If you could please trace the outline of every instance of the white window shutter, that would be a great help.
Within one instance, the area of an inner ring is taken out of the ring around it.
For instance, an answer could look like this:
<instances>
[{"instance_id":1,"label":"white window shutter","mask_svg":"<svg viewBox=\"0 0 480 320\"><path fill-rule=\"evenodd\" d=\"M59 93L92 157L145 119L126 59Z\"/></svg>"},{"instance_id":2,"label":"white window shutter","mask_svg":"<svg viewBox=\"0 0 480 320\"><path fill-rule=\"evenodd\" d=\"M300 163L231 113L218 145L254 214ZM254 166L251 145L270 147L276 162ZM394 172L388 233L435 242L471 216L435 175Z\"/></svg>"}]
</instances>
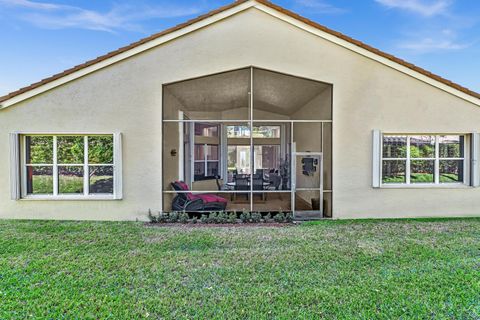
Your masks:
<instances>
[{"instance_id":1,"label":"white window shutter","mask_svg":"<svg viewBox=\"0 0 480 320\"><path fill-rule=\"evenodd\" d=\"M10 178L11 200L17 200L21 198L20 191L20 156L19 135L16 133L10 133Z\"/></svg>"},{"instance_id":2,"label":"white window shutter","mask_svg":"<svg viewBox=\"0 0 480 320\"><path fill-rule=\"evenodd\" d=\"M122 154L122 137L121 133L115 133L114 136L114 199L123 199L123 183Z\"/></svg>"},{"instance_id":3,"label":"white window shutter","mask_svg":"<svg viewBox=\"0 0 480 320\"><path fill-rule=\"evenodd\" d=\"M372 135L373 139L372 158L372 187L375 188L380 188L381 183L381 131L379 130L373 130Z\"/></svg>"},{"instance_id":4,"label":"white window shutter","mask_svg":"<svg viewBox=\"0 0 480 320\"><path fill-rule=\"evenodd\" d=\"M479 160L480 144L480 137L478 133L477 132L473 132L471 136L471 170L470 168L471 174L471 186L474 187L479 187L480 185L480 176L478 158Z\"/></svg>"}]
</instances>

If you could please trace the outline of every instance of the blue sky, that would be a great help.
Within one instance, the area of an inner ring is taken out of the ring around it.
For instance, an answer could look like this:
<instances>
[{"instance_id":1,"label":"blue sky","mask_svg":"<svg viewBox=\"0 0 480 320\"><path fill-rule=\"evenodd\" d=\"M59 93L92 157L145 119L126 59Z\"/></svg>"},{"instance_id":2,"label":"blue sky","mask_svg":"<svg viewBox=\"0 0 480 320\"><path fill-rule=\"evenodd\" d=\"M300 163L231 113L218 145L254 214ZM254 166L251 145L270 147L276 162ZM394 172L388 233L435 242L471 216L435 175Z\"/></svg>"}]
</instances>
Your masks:
<instances>
[{"instance_id":1,"label":"blue sky","mask_svg":"<svg viewBox=\"0 0 480 320\"><path fill-rule=\"evenodd\" d=\"M97 0L93 1L65 0L0 0L0 95L14 90L96 57L233 1L223 0L177 0L173 1L159 0ZM399 57L480 93L480 1L473 0L277 0L273 2L319 23Z\"/></svg>"}]
</instances>

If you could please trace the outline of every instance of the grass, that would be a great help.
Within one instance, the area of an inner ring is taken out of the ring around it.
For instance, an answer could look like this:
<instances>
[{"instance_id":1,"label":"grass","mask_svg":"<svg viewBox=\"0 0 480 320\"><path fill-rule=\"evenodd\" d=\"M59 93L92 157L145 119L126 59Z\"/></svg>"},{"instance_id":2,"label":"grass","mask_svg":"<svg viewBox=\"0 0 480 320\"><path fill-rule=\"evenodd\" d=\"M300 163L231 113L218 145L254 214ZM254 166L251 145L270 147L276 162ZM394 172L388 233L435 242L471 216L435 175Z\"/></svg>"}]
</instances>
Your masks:
<instances>
[{"instance_id":1,"label":"grass","mask_svg":"<svg viewBox=\"0 0 480 320\"><path fill-rule=\"evenodd\" d=\"M95 318L130 319L146 318L187 319L266 319L313 318L362 319L480 319L480 219L431 220L400 220L330 221L280 228L255 227L222 228L148 227L140 223L27 221L0 221L0 319L46 318L61 319Z\"/></svg>"},{"instance_id":2,"label":"grass","mask_svg":"<svg viewBox=\"0 0 480 320\"><path fill-rule=\"evenodd\" d=\"M411 183L434 183L434 175L427 173L415 173L410 175L410 179ZM459 177L457 174L453 174L443 173L445 174L440 174L439 179L440 183L460 183ZM405 176L397 176L391 175L393 176L383 176L383 183L405 183Z\"/></svg>"}]
</instances>

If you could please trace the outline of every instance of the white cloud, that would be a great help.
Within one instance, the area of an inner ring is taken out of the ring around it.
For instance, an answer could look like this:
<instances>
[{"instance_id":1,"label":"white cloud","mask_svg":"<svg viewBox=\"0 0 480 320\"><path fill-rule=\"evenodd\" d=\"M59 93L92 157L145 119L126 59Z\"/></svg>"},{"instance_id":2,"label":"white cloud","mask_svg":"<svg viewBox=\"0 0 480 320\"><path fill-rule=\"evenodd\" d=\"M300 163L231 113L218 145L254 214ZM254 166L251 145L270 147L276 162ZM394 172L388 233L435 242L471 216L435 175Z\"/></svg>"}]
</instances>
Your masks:
<instances>
[{"instance_id":1,"label":"white cloud","mask_svg":"<svg viewBox=\"0 0 480 320\"><path fill-rule=\"evenodd\" d=\"M322 0L295 0L295 3L300 6L307 8L311 11L315 13L319 13L332 14L341 13L345 12L345 10L341 8L332 5Z\"/></svg>"},{"instance_id":2,"label":"white cloud","mask_svg":"<svg viewBox=\"0 0 480 320\"><path fill-rule=\"evenodd\" d=\"M115 5L109 10L105 12L100 12L75 6L61 5L45 2L37 2L26 0L0 0L0 6L23 9L25 11L15 16L38 27L52 29L75 28L113 32L117 30L122 30L141 31L142 29L140 22L155 18L167 18L187 16L199 13L201 9L197 7L181 7L174 4L161 4L154 6L144 5L136 3L135 5Z\"/></svg>"},{"instance_id":3,"label":"white cloud","mask_svg":"<svg viewBox=\"0 0 480 320\"><path fill-rule=\"evenodd\" d=\"M432 0L428 1L416 0L375 0L376 2L381 4L389 8L399 9L408 11L413 12L419 14L423 16L430 17L447 13L449 8L451 4L451 0Z\"/></svg>"},{"instance_id":4,"label":"white cloud","mask_svg":"<svg viewBox=\"0 0 480 320\"><path fill-rule=\"evenodd\" d=\"M448 51L461 50L470 47L473 43L463 43L458 40L458 37L456 32L450 29L444 29L437 33L428 36L422 35L415 36L405 41L399 42L397 46L401 49L405 49L414 53L420 54L433 52L444 51Z\"/></svg>"}]
</instances>

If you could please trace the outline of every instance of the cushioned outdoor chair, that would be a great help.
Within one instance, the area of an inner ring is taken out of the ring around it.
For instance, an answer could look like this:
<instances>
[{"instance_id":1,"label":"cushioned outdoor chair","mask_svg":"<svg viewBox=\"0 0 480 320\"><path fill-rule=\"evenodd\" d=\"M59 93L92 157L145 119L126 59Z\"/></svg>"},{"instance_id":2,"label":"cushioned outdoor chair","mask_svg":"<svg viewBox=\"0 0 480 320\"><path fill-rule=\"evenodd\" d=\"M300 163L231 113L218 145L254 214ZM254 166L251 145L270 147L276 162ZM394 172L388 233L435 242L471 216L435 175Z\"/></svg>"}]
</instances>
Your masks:
<instances>
[{"instance_id":1,"label":"cushioned outdoor chair","mask_svg":"<svg viewBox=\"0 0 480 320\"><path fill-rule=\"evenodd\" d=\"M185 211L189 212L202 211L224 211L226 208L228 200L214 194L193 194L190 192L184 192L189 191L189 187L185 182L181 181L176 181L171 183L172 187L177 191L183 191L177 194L173 200L172 205L172 209L175 211Z\"/></svg>"}]
</instances>

